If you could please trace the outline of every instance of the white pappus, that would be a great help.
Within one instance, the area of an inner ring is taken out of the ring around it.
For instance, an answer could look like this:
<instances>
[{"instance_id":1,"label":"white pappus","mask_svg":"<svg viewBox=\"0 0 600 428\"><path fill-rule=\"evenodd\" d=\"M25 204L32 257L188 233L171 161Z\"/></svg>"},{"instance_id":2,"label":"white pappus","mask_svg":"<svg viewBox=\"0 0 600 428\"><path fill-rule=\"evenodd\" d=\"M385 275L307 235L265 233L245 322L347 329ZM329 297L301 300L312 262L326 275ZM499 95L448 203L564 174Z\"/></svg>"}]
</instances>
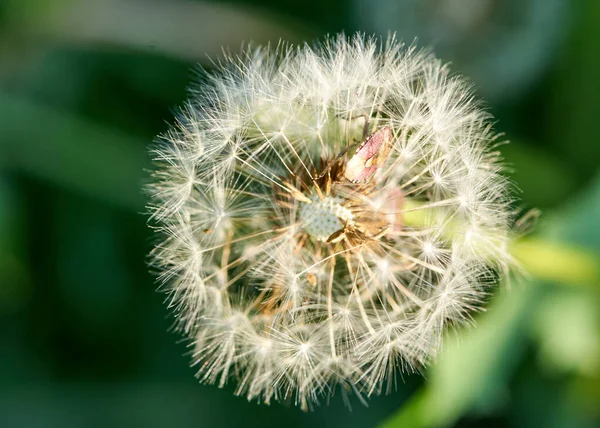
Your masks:
<instances>
[{"instance_id":1,"label":"white pappus","mask_svg":"<svg viewBox=\"0 0 600 428\"><path fill-rule=\"evenodd\" d=\"M464 80L450 74L446 66L429 53L390 39L338 36L316 46L295 47L282 43L274 48L248 48L239 56L229 56L216 63L213 72L203 72L171 130L159 138L153 149L156 165L151 186L150 220L159 237L152 256L180 331L188 338L200 381L221 385L233 380L237 393L261 402L290 399L305 410L339 388L366 397L388 391L398 371L420 369L437 353L446 325L469 320L490 287L507 275L512 262L507 250L512 227L510 184L503 175L490 115L482 109Z\"/></svg>"}]
</instances>

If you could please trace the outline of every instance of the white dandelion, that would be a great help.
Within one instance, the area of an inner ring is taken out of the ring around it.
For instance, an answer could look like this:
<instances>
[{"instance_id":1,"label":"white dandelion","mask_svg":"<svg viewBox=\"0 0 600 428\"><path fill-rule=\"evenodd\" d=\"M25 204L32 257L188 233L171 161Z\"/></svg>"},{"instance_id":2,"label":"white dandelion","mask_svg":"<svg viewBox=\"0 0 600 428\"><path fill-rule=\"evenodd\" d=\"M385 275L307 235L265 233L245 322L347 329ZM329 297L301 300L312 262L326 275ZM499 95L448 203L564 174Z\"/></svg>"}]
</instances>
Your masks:
<instances>
[{"instance_id":1,"label":"white dandelion","mask_svg":"<svg viewBox=\"0 0 600 428\"><path fill-rule=\"evenodd\" d=\"M503 177L490 117L474 98L469 86L430 54L390 39L385 41L358 36L350 40L341 36L316 46L247 49L241 57L226 57L190 91L190 98L174 126L153 148L157 164L151 189L151 219L161 238L152 255L182 333L189 339L200 381L222 385L234 381L237 394L259 401L291 400L306 410L338 389L365 397L388 391L401 371L420 369L434 358L447 325L467 321L491 287L507 274L511 261L506 247L511 234L509 183Z\"/></svg>"}]
</instances>

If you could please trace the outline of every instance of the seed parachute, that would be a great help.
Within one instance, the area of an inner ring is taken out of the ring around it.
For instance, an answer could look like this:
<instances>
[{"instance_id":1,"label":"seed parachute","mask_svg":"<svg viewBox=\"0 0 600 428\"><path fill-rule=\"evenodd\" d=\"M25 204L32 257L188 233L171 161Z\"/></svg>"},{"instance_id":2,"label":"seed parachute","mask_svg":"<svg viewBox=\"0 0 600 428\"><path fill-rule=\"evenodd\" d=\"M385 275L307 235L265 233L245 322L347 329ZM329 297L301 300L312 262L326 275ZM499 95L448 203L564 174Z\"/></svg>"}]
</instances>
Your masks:
<instances>
[{"instance_id":1,"label":"seed parachute","mask_svg":"<svg viewBox=\"0 0 600 428\"><path fill-rule=\"evenodd\" d=\"M158 270L179 330L189 341L200 381L221 386L233 381L237 394L262 402L290 400L306 410L337 390L364 398L389 391L398 373L422 368L435 356L447 325L468 321L492 286L506 276L512 263L506 247L511 234L510 185L504 177L490 115L483 110L462 78L450 74L448 68L432 55L390 39L339 36L314 47L281 44L274 48L248 48L242 55L223 58L212 72L203 72L171 129L159 138L153 149L156 165L151 186L150 221L159 234L151 262Z\"/></svg>"}]
</instances>

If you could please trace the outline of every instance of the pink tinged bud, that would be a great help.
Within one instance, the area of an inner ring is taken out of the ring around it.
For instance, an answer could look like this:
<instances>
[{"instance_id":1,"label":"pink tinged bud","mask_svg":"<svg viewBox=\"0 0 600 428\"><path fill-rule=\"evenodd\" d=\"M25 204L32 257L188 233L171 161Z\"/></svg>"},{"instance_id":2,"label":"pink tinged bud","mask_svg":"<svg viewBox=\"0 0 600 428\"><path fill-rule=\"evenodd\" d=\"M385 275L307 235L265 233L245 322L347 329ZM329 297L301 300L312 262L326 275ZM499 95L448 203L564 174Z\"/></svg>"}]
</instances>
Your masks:
<instances>
[{"instance_id":1,"label":"pink tinged bud","mask_svg":"<svg viewBox=\"0 0 600 428\"><path fill-rule=\"evenodd\" d=\"M389 126L386 126L381 129L370 136L362 143L347 164L344 174L345 178L355 183L368 181L384 163L389 154L391 145L391 131Z\"/></svg>"}]
</instances>

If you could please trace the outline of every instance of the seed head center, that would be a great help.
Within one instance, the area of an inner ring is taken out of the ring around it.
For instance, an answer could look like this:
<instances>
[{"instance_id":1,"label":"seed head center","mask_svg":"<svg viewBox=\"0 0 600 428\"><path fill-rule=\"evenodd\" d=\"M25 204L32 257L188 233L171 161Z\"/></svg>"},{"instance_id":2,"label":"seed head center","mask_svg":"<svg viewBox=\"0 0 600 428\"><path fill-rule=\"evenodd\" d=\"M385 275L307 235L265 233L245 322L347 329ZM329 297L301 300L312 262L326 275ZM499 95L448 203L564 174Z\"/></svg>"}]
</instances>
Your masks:
<instances>
[{"instance_id":1,"label":"seed head center","mask_svg":"<svg viewBox=\"0 0 600 428\"><path fill-rule=\"evenodd\" d=\"M308 198L312 200L312 204L306 203L302 203L299 212L299 219L306 232L312 237L318 241L325 241L334 233L344 227L344 222L352 222L353 216L351 211L342 205L345 199L338 196L327 196L322 199L316 194Z\"/></svg>"}]
</instances>

